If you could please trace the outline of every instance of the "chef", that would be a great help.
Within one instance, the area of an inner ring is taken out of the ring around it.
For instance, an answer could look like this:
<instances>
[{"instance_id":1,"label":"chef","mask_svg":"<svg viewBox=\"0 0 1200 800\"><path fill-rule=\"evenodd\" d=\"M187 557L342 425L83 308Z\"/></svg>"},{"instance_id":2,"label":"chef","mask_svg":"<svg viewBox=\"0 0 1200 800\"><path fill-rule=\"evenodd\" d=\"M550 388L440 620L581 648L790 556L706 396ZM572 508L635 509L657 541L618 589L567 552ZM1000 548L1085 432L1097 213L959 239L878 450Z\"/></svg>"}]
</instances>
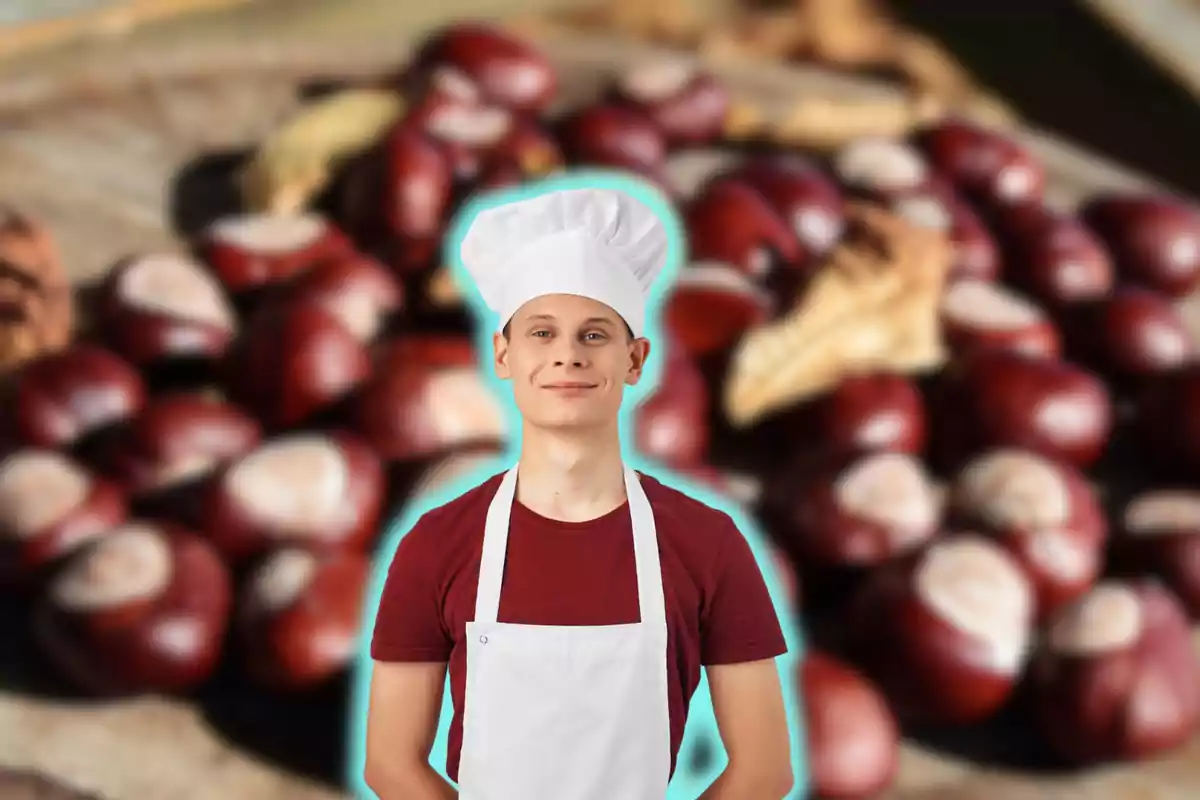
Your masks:
<instances>
[{"instance_id":1,"label":"chef","mask_svg":"<svg viewBox=\"0 0 1200 800\"><path fill-rule=\"evenodd\" d=\"M384 583L372 637L364 780L382 800L663 800L674 771L690 702L704 669L728 763L702 800L780 800L792 790L791 742L776 658L787 652L784 634L751 548L730 516L627 466L623 458L618 420L624 389L639 382L652 349L646 335L647 295L668 258L668 228L650 206L619 189L557 188L488 208L471 219L461 240L460 260L498 321L493 337L495 372L510 384L522 420L517 464L420 517L397 546ZM453 705L446 769L457 790L429 764L448 672Z\"/></svg>"}]
</instances>

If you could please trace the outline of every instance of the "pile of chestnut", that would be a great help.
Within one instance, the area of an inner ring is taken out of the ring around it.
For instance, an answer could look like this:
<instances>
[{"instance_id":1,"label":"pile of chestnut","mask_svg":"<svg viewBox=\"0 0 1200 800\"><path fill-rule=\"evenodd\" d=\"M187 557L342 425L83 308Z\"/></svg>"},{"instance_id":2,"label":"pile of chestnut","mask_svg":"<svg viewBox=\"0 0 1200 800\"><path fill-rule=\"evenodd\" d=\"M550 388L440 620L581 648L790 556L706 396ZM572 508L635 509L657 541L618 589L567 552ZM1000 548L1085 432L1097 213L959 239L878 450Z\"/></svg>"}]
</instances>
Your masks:
<instances>
[{"instance_id":1,"label":"pile of chestnut","mask_svg":"<svg viewBox=\"0 0 1200 800\"><path fill-rule=\"evenodd\" d=\"M443 238L456 208L480 189L519 183L568 164L625 169L654 182L677 201L688 232L689 262L666 302L665 376L635 417L641 453L732 493L722 471L735 465L762 483L752 508L781 555L810 637L800 673L816 794L842 798L871 796L896 778L900 726L910 722L974 726L1016 705L1053 752L1074 763L1147 757L1181 745L1200 726L1200 666L1189 644L1190 621L1200 615L1200 269L1200 209L1178 197L1105 194L1068 213L1045 202L1045 169L1018 141L951 119L904 140L860 140L821 156L721 139L731 94L714 76L678 62L632 68L585 105L552 115L560 78L536 49L484 24L457 23L431 35L403 72L387 80L408 99L408 111L374 147L342 166L329 190L305 213L269 215L231 209L179 252L132 255L86 301L93 328L67 349L32 362L13 377L5 401L0 489L0 581L31 604L37 641L53 667L94 692L191 691L231 657L269 690L310 690L341 674L357 648L364 592L379 536L415 489L501 446L507 435L499 405L480 378L470 315L434 298ZM830 392L743 430L723 419L719 402L723 366L745 332L786 312L824 257L847 235L844 208L849 200L875 201L912 223L945 231L957 254L939 314L952 359L938 375L852 374ZM671 169L677 155L711 149L737 149L745 158L685 191Z\"/></svg>"}]
</instances>

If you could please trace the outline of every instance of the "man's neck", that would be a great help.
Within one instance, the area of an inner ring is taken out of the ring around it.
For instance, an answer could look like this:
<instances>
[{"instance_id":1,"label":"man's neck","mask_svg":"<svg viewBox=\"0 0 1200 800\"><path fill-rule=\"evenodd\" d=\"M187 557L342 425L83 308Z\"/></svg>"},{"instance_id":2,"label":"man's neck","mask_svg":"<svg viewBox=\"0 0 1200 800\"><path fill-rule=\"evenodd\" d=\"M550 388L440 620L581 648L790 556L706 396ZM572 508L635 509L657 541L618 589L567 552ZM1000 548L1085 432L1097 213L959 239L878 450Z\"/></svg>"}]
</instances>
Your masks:
<instances>
[{"instance_id":1,"label":"man's neck","mask_svg":"<svg viewBox=\"0 0 1200 800\"><path fill-rule=\"evenodd\" d=\"M611 428L583 431L564 432L526 427L523 433L516 496L520 503L546 518L570 522L586 521L600 517L625 503L624 471L618 428L615 423Z\"/></svg>"}]
</instances>

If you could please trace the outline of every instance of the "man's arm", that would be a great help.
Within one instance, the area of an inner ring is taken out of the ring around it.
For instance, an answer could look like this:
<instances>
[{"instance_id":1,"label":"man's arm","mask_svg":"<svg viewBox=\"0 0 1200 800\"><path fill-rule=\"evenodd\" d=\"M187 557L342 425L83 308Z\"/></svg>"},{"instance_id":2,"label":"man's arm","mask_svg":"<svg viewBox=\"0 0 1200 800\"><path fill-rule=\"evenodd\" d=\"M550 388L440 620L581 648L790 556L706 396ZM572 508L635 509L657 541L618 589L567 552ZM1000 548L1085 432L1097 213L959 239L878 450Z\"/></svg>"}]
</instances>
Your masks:
<instances>
[{"instance_id":1,"label":"man's arm","mask_svg":"<svg viewBox=\"0 0 1200 800\"><path fill-rule=\"evenodd\" d=\"M788 795L794 784L789 731L782 688L775 659L765 659L744 663L712 665L706 668L714 710L721 738L729 759L726 769L698 800L780 800Z\"/></svg>"},{"instance_id":2,"label":"man's arm","mask_svg":"<svg viewBox=\"0 0 1200 800\"><path fill-rule=\"evenodd\" d=\"M370 687L364 779L380 800L453 800L458 794L431 766L428 759L437 730L442 702L447 665L443 663L391 663L375 661Z\"/></svg>"}]
</instances>

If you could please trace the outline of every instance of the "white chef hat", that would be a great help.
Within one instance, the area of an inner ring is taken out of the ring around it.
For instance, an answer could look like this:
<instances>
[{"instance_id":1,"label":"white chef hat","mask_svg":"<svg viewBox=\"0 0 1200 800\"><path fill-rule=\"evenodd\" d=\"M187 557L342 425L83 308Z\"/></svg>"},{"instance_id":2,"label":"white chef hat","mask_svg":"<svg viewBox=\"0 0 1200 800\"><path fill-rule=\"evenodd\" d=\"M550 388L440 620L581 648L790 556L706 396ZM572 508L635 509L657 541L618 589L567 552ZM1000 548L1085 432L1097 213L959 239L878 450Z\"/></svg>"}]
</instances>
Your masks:
<instances>
[{"instance_id":1,"label":"white chef hat","mask_svg":"<svg viewBox=\"0 0 1200 800\"><path fill-rule=\"evenodd\" d=\"M505 203L481 211L468 225L460 246L461 263L476 284L485 303L500 316L498 329L502 329L523 304L546 294L572 294L587 297L608 305L628 324L635 337L644 336L646 299L652 284L665 265L668 254L668 231L660 214L628 192L610 188L563 188Z\"/></svg>"}]
</instances>

